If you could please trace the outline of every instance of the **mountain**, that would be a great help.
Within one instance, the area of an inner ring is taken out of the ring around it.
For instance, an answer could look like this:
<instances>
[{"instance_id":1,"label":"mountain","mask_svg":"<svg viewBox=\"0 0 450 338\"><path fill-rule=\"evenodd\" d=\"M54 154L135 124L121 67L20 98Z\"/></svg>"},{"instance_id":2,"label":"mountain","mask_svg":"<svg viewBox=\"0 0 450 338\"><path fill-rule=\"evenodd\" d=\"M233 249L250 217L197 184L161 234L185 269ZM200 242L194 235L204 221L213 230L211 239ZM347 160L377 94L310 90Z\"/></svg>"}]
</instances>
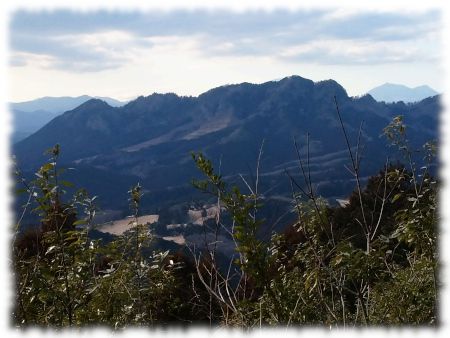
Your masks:
<instances>
[{"instance_id":1,"label":"mountain","mask_svg":"<svg viewBox=\"0 0 450 338\"><path fill-rule=\"evenodd\" d=\"M86 95L75 97L44 97L28 101L15 103L10 104L12 109L27 112L42 111L46 111L52 113L61 113L72 109L89 100L94 98L98 98L106 102L112 106L120 106L125 103L114 99L106 97L94 97Z\"/></svg>"},{"instance_id":2,"label":"mountain","mask_svg":"<svg viewBox=\"0 0 450 338\"><path fill-rule=\"evenodd\" d=\"M435 96L439 94L430 87L425 85L412 88L403 85L397 84L386 83L382 85L372 89L368 92L374 99L378 101L391 102L396 102L400 101L407 102L417 102L429 97Z\"/></svg>"},{"instance_id":3,"label":"mountain","mask_svg":"<svg viewBox=\"0 0 450 338\"><path fill-rule=\"evenodd\" d=\"M13 110L13 121L12 132L11 139L13 144L27 137L32 134L58 115L58 113L51 112L43 110L39 110L30 112L18 110Z\"/></svg>"},{"instance_id":4,"label":"mountain","mask_svg":"<svg viewBox=\"0 0 450 338\"><path fill-rule=\"evenodd\" d=\"M293 141L295 135L303 157L307 152L306 134L309 133L309 154L311 177L319 194L332 200L345 197L355 187L345 166L350 162L334 102L336 96L349 139L355 146L361 122L364 121L361 137L363 156L361 171L365 178L378 172L386 162L386 154L392 154L381 135L383 129L395 115L403 114L408 125L408 133L411 144L416 147L438 136L439 97L433 97L414 104L397 103L389 104L375 101L370 95L356 98L348 96L344 88L332 80L316 82L297 76L291 76L281 80L257 84L244 83L219 87L208 91L196 97L181 97L174 94L154 94L134 100L121 107L113 107L100 99L92 99L55 118L34 134L14 145L13 149L20 167L29 175L45 161L44 150L57 143L61 145L60 165L74 168L70 173L70 180L87 188L111 209L127 209L126 192L132 184L140 182L146 191L142 202L148 213L155 213L208 197L195 191L190 183L193 178L201 177L190 155L192 151L202 151L217 167L221 162L220 171L228 182L241 182L239 174L253 182L259 149L264 140L260 172L260 188L266 203L272 205L273 215L265 215L276 219L286 206L292 192L285 171L302 183Z\"/></svg>"},{"instance_id":5,"label":"mountain","mask_svg":"<svg viewBox=\"0 0 450 338\"><path fill-rule=\"evenodd\" d=\"M29 101L10 104L13 117L13 132L11 136L12 143L15 143L27 137L39 129L55 117L64 112L72 109L93 98L92 96L82 95L84 96L72 97L44 97ZM120 106L126 103L107 97L98 97L112 106Z\"/></svg>"}]
</instances>

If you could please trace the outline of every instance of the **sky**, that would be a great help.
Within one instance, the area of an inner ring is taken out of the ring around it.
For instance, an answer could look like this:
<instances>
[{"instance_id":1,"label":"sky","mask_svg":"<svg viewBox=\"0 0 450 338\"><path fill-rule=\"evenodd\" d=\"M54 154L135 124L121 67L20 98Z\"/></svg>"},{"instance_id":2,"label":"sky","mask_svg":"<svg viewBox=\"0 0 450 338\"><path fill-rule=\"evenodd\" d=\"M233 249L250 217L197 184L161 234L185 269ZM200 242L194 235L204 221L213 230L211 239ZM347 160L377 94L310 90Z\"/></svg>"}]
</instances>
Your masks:
<instances>
[{"instance_id":1,"label":"sky","mask_svg":"<svg viewBox=\"0 0 450 338\"><path fill-rule=\"evenodd\" d=\"M374 87L387 82L410 86L429 85L439 92L443 91L442 42L442 16L439 10L426 9L421 11L341 9L325 8L319 9L276 10L247 10L238 12L224 9L152 10L16 10L11 15L9 25L9 60L8 71L9 85L8 102L19 102L46 96L76 96L80 95L107 96L126 101L144 94L173 92L182 95L198 95L207 90L221 85L244 82L261 83L296 74L315 81L330 79L338 81L350 95L361 95Z\"/></svg>"},{"instance_id":2,"label":"sky","mask_svg":"<svg viewBox=\"0 0 450 338\"><path fill-rule=\"evenodd\" d=\"M409 0L347 0L343 1L327 0L190 0L152 1L132 0L78 0L74 2L55 0L0 1L0 90L1 112L8 112L7 102L18 102L45 96L81 95L108 96L124 100L154 92L174 92L185 95L196 95L210 88L228 83L268 81L295 74L317 81L332 78L342 84L350 95L358 95L385 82L400 83L412 86L426 84L441 92L450 88L450 42L450 7L440 0L413 1ZM13 224L11 206L13 202L10 149L7 140L11 126L11 114L0 113L0 135L4 138L0 145L0 216L4 224ZM439 330L409 329L334 330L331 334L338 337L385 336L448 336L450 295L448 283L443 283L440 313L442 320ZM441 176L443 181L450 176L450 132L450 97L443 95L444 112L441 116ZM8 259L0 259L0 265L3 300L13 299L13 280ZM0 309L0 329L10 337L23 336L23 332L11 328L10 318L11 302L5 301ZM330 336L328 331L312 329L279 331L285 337L295 337L305 332L312 337ZM220 336L221 331L191 330L170 333L180 337L201 337ZM0 257L10 257L10 236L4 230L0 235ZM450 245L440 245L440 264L447 268ZM449 183L442 185L441 205L450 205ZM450 208L441 208L441 225L450 223ZM298 8L299 4L311 9L259 11L254 8ZM450 243L450 233L441 228L441 243ZM443 282L450 280L450 269L444 268L442 273ZM257 336L272 337L274 331L264 330ZM133 337L148 335L148 331L132 331ZM32 336L44 336L47 331L31 330ZM443 40L441 30L444 23L447 40ZM189 11L172 8L186 8L189 2ZM144 7L145 11L129 10ZM337 2L341 8L332 9ZM104 336L112 335L106 330ZM167 336L167 331L158 336Z\"/></svg>"}]
</instances>

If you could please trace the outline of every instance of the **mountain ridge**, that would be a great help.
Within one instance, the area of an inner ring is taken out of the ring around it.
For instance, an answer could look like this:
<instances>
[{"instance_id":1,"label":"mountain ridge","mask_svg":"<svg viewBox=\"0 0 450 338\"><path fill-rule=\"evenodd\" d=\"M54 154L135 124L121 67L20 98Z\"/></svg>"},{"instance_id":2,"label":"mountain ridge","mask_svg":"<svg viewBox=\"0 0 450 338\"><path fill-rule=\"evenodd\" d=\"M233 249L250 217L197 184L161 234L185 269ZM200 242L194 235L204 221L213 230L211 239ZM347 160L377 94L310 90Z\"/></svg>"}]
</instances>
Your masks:
<instances>
[{"instance_id":1,"label":"mountain ridge","mask_svg":"<svg viewBox=\"0 0 450 338\"><path fill-rule=\"evenodd\" d=\"M438 95L438 92L426 85L423 85L415 87L410 87L400 84L386 83L369 90L368 92L375 100L380 101L388 102L389 103L401 101L408 103L418 102L428 97Z\"/></svg>"},{"instance_id":2,"label":"mountain ridge","mask_svg":"<svg viewBox=\"0 0 450 338\"><path fill-rule=\"evenodd\" d=\"M82 95L78 96L46 96L34 99L21 102L13 102L9 103L13 110L15 109L27 112L31 112L41 110L43 110L54 113L61 113L71 109L75 108L81 104L91 99L100 99L108 103L113 106L121 106L127 103L108 97L101 97L86 95Z\"/></svg>"},{"instance_id":3,"label":"mountain ridge","mask_svg":"<svg viewBox=\"0 0 450 338\"><path fill-rule=\"evenodd\" d=\"M29 136L38 130L54 118L64 112L75 108L94 97L86 95L75 97L66 96L62 97L54 97L48 96L23 102L11 103L9 104L13 119L13 128L11 136L12 143L16 143ZM126 103L107 97L101 97L99 98L113 106L120 106Z\"/></svg>"},{"instance_id":4,"label":"mountain ridge","mask_svg":"<svg viewBox=\"0 0 450 338\"><path fill-rule=\"evenodd\" d=\"M80 106L57 117L37 132L13 147L20 167L30 171L37 168L46 158L41 154L56 143L61 145L61 164L76 168L82 184L87 168L93 168L103 176L121 175L121 184L108 189L104 187L94 188L95 195L113 195L130 187L126 185L137 179L149 190L149 203L155 207L175 204L182 191L188 201L193 195L189 182L199 175L191 158L191 151L200 151L214 161L221 161L221 171L232 180L239 174L251 176L251 170L255 165L258 151L264 139L264 147L261 170L263 188L271 189L267 196L289 197L290 192L286 184L285 170L297 171L293 137L297 137L303 155L307 151L305 134L309 134L309 145L312 178L318 182L318 193L327 197L346 196L352 185L343 166L348 162L346 147L337 117L334 97L336 96L348 135L352 141L356 141L361 122L364 121L361 137L365 156L362 166L363 171L372 174L385 164L386 143L379 135L394 116L403 114L413 136L411 142L418 145L431 138L437 138L437 120L440 107L438 96L413 104L398 103L390 104L375 101L371 96L349 97L344 88L334 80L316 82L296 76L258 84L243 83L214 88L196 97L171 94L154 94L140 97L121 107L112 107L100 100L91 100Z\"/></svg>"}]
</instances>

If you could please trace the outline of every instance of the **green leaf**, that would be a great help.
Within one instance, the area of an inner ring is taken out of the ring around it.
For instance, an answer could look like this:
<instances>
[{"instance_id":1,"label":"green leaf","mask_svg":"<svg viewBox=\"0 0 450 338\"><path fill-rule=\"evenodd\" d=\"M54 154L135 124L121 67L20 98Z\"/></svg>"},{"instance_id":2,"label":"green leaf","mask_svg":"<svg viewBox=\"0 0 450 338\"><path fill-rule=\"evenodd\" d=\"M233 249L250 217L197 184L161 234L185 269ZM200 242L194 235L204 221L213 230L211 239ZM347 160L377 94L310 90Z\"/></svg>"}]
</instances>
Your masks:
<instances>
[{"instance_id":1,"label":"green leaf","mask_svg":"<svg viewBox=\"0 0 450 338\"><path fill-rule=\"evenodd\" d=\"M84 220L79 220L75 222L72 224L76 226L77 225L84 224L87 222Z\"/></svg>"},{"instance_id":2,"label":"green leaf","mask_svg":"<svg viewBox=\"0 0 450 338\"><path fill-rule=\"evenodd\" d=\"M63 186L69 187L73 187L75 185L71 182L67 181L64 180L60 182Z\"/></svg>"},{"instance_id":3,"label":"green leaf","mask_svg":"<svg viewBox=\"0 0 450 338\"><path fill-rule=\"evenodd\" d=\"M48 163L44 164L41 168L41 171L48 171L52 169L53 167L53 163Z\"/></svg>"},{"instance_id":4,"label":"green leaf","mask_svg":"<svg viewBox=\"0 0 450 338\"><path fill-rule=\"evenodd\" d=\"M340 264L342 260L343 257L342 256L338 256L334 261L334 266L336 266Z\"/></svg>"},{"instance_id":5,"label":"green leaf","mask_svg":"<svg viewBox=\"0 0 450 338\"><path fill-rule=\"evenodd\" d=\"M22 194L29 191L27 190L29 189L23 188L19 189L16 189L15 193L18 194Z\"/></svg>"},{"instance_id":6,"label":"green leaf","mask_svg":"<svg viewBox=\"0 0 450 338\"><path fill-rule=\"evenodd\" d=\"M56 247L55 245L51 246L50 246L45 253L45 255L46 255L53 251Z\"/></svg>"},{"instance_id":7,"label":"green leaf","mask_svg":"<svg viewBox=\"0 0 450 338\"><path fill-rule=\"evenodd\" d=\"M393 203L401 197L403 195L400 193L398 193L392 198L391 203Z\"/></svg>"}]
</instances>

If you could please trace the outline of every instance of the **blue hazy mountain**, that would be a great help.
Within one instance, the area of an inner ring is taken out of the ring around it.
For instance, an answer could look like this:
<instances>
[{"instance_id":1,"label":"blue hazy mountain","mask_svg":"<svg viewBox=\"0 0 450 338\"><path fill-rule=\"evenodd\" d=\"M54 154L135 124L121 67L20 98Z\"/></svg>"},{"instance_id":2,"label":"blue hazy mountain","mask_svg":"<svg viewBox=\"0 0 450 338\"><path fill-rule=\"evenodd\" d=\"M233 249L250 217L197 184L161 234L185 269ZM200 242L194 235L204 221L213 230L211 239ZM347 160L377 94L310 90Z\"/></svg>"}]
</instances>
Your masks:
<instances>
[{"instance_id":1,"label":"blue hazy mountain","mask_svg":"<svg viewBox=\"0 0 450 338\"><path fill-rule=\"evenodd\" d=\"M15 143L27 137L39 129L55 117L64 112L72 109L93 98L93 97L86 95L75 97L45 97L23 102L15 103L10 103L13 120L13 125L11 139L13 143ZM107 97L98 97L112 106L120 106L126 103Z\"/></svg>"},{"instance_id":2,"label":"blue hazy mountain","mask_svg":"<svg viewBox=\"0 0 450 338\"><path fill-rule=\"evenodd\" d=\"M86 95L75 97L64 96L66 97L44 97L28 101L15 103L10 104L12 109L21 111L25 112L42 111L46 111L52 113L61 113L72 109L93 98L98 98L106 102L112 106L120 106L126 103L107 97L94 97Z\"/></svg>"},{"instance_id":3,"label":"blue hazy mountain","mask_svg":"<svg viewBox=\"0 0 450 338\"><path fill-rule=\"evenodd\" d=\"M374 99L380 102L384 101L389 103L394 102L402 101L406 103L411 102L417 102L422 100L428 97L434 96L438 94L437 92L428 86L424 85L413 88L408 87L404 85L388 83L379 86L372 89L368 92Z\"/></svg>"}]
</instances>

